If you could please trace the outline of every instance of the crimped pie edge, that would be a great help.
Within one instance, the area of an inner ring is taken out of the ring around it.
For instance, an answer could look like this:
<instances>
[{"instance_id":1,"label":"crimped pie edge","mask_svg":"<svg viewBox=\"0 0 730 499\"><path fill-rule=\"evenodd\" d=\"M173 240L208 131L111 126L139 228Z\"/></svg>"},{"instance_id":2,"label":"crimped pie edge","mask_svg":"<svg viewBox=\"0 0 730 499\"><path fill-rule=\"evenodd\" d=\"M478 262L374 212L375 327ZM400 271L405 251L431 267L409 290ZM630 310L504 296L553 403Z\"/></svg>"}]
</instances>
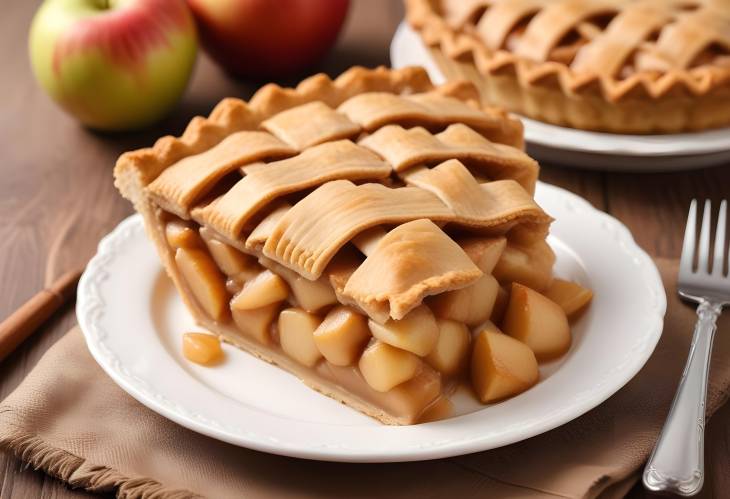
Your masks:
<instances>
[{"instance_id":1,"label":"crimped pie edge","mask_svg":"<svg viewBox=\"0 0 730 499\"><path fill-rule=\"evenodd\" d=\"M165 136L157 140L153 146L124 153L118 159L114 169L115 185L123 195L137 206L144 196L143 189L165 169L185 157L207 150L235 131L258 128L261 122L283 110L313 101L338 102L355 95L372 91L382 91L401 94L417 93L435 90L463 101L476 101L481 108L502 114L502 121L507 128L504 133L514 139L514 146L523 148L523 128L521 122L500 109L481 104L477 88L470 82L458 81L438 86L432 84L425 70L420 67L409 67L398 69L390 69L383 66L372 69L356 66L346 71L333 80L323 73L317 74L301 81L295 88L284 88L274 84L268 84L257 90L249 101L229 97L220 101L207 118L196 116L189 123L181 136Z\"/></svg>"},{"instance_id":2,"label":"crimped pie edge","mask_svg":"<svg viewBox=\"0 0 730 499\"><path fill-rule=\"evenodd\" d=\"M674 70L655 80L644 77L640 73L625 80L599 78L598 75L577 73L565 64L553 61L539 62L529 61L506 50L499 50L493 54L476 38L451 27L438 14L434 9L432 0L405 0L407 7L407 20L420 34L429 47L438 46L448 57L457 58L467 55L471 57L481 72L495 74L515 73L523 76L525 83L532 85L553 85L557 81L565 94L578 93L599 93L608 101L617 101L644 91L646 97L657 99L683 88L693 95L704 95L716 89L723 88L730 90L730 68L695 68L687 70Z\"/></svg>"},{"instance_id":3,"label":"crimped pie edge","mask_svg":"<svg viewBox=\"0 0 730 499\"><path fill-rule=\"evenodd\" d=\"M433 0L405 0L407 21L422 39L438 65L448 78L468 79L480 88L484 101L506 107L510 110L544 122L580 129L629 134L675 133L705 130L730 125L730 68L694 68L690 70L673 70L654 80L644 73L638 73L625 80L575 72L565 64L551 61L536 63L504 50L491 53L480 40L448 25L435 9Z\"/></svg>"}]
</instances>

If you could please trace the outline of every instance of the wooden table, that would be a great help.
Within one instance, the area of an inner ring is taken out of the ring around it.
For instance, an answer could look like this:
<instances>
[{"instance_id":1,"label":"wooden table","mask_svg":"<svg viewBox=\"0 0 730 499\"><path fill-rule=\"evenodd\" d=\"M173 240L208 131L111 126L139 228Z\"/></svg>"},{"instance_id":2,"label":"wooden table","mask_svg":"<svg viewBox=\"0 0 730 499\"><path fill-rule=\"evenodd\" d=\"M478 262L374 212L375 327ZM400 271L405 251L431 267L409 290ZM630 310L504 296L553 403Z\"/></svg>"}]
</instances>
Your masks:
<instances>
[{"instance_id":1,"label":"wooden table","mask_svg":"<svg viewBox=\"0 0 730 499\"><path fill-rule=\"evenodd\" d=\"M62 269L91 257L99 239L132 211L130 205L119 196L112 183L112 167L120 152L152 144L155 138L165 133L179 134L192 115L208 113L217 101L226 96L249 97L257 85L231 81L203 56L183 102L171 117L154 129L135 134L107 135L86 131L58 109L37 86L31 74L25 48L29 23L38 2L7 0L0 21L0 51L4 69L0 84L2 107L0 114L0 214L0 318L8 315L43 285L49 255L54 255L53 264ZM627 224L642 247L655 257L678 257L687 208L692 197L716 200L730 195L730 166L685 173L640 175L587 172L543 164L542 180L570 189ZM401 3L390 0L356 0L339 43L320 69L335 76L351 65L375 66L389 63L388 48L393 33L403 14ZM69 305L0 366L0 400L15 388L43 354L75 321L73 308ZM0 452L0 497L80 497L90 495L69 489L45 474L24 468L19 460ZM708 477L702 497L719 497L730 489L730 403L709 422L707 441ZM644 497L644 491L637 485L629 497Z\"/></svg>"}]
</instances>

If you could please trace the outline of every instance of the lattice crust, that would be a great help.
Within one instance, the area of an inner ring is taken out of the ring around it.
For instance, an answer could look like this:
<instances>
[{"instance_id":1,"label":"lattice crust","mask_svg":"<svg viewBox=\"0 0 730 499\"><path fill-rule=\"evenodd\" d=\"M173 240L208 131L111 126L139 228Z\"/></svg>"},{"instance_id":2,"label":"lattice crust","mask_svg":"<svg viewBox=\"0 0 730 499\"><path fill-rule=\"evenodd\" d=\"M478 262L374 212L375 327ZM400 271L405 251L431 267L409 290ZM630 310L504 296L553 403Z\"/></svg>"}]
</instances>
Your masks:
<instances>
[{"instance_id":1,"label":"lattice crust","mask_svg":"<svg viewBox=\"0 0 730 499\"><path fill-rule=\"evenodd\" d=\"M282 88L273 84L266 85L256 92L249 102L229 97L219 103L208 118L197 117L192 120L181 137L166 136L158 140L153 147L125 153L118 159L115 169L115 183L122 193L135 203L142 202L142 189L155 179L170 166L186 157L198 154L208 150L235 132L246 130L258 130L264 121L280 112L313 102L320 102L333 109L354 96L367 92L387 92L402 95L432 91L440 95L452 97L478 106L479 93L474 86L465 82L457 82L434 88L423 69L414 67L397 70L390 70L383 67L371 70L355 66L333 81L323 74L319 74L302 81L296 88ZM486 118L482 124L490 130L482 130L486 137L498 142L519 147L523 146L522 127L519 121L508 118L502 109L482 105L481 110Z\"/></svg>"},{"instance_id":2,"label":"lattice crust","mask_svg":"<svg viewBox=\"0 0 730 499\"><path fill-rule=\"evenodd\" d=\"M383 316L400 320L421 302L424 297L467 286L483 275L463 249L432 222L422 219L403 224L392 230L378 242L373 251L349 278L341 294L366 310L385 309Z\"/></svg>"},{"instance_id":3,"label":"lattice crust","mask_svg":"<svg viewBox=\"0 0 730 499\"><path fill-rule=\"evenodd\" d=\"M395 172L401 172L420 164L451 159L457 159L471 167L474 171L494 180L505 179L513 179L522 185L529 193L533 194L539 171L538 163L521 150L490 141L467 126L457 123L450 126L442 132L434 135L420 127L405 129L397 125L386 126L361 140L359 144L374 151L391 164Z\"/></svg>"},{"instance_id":4,"label":"lattice crust","mask_svg":"<svg viewBox=\"0 0 730 499\"><path fill-rule=\"evenodd\" d=\"M548 224L550 219L516 182L509 180L492 182L480 186L482 196L490 201L483 204L486 208L475 213L472 209L462 212L458 211L460 205L448 206L436 195L426 190L414 187L392 189L382 185L373 183L356 186L348 181L341 180L326 183L299 202L281 218L264 245L263 254L295 270L309 279L318 278L339 249L360 232L375 226L385 224L398 224L421 218L458 225L494 234L504 233L516 223ZM476 193L464 192L471 195Z\"/></svg>"},{"instance_id":5,"label":"lattice crust","mask_svg":"<svg viewBox=\"0 0 730 499\"><path fill-rule=\"evenodd\" d=\"M417 124L427 127L437 127L460 122L468 125L477 130L489 131L495 127L493 118L455 98L439 95L435 93L426 93L407 96L402 96L381 92L360 94L348 100L338 107L338 111L345 114L353 121L361 125L366 131L371 132L391 123Z\"/></svg>"},{"instance_id":6,"label":"lattice crust","mask_svg":"<svg viewBox=\"0 0 730 499\"><path fill-rule=\"evenodd\" d=\"M274 159L294 155L298 151L268 133L256 131L243 131L234 133L213 147L202 153L184 158L175 164L175 167L164 170L159 177L148 186L147 190L150 196L163 208L183 217L187 217L187 213L192 204L200 199L219 180L239 167L266 158Z\"/></svg>"},{"instance_id":7,"label":"lattice crust","mask_svg":"<svg viewBox=\"0 0 730 499\"><path fill-rule=\"evenodd\" d=\"M354 137L360 133L361 127L349 120L347 116L337 112L321 102L315 101L277 114L262 123L262 127L292 146L298 150L302 150L308 147L325 142L334 140Z\"/></svg>"},{"instance_id":8,"label":"lattice crust","mask_svg":"<svg viewBox=\"0 0 730 499\"><path fill-rule=\"evenodd\" d=\"M588 0L584 1L564 0L553 1L543 0L408 0L409 19L429 44L439 44L447 55L457 58L471 57L482 72L497 74L516 72L522 82L533 84L558 84L569 92L591 92L599 89L607 99L616 100L639 91L656 98L681 89L698 96L718 86L727 86L730 79L730 3L725 0Z\"/></svg>"},{"instance_id":9,"label":"lattice crust","mask_svg":"<svg viewBox=\"0 0 730 499\"><path fill-rule=\"evenodd\" d=\"M199 210L193 215L201 224L210 226L232 239L237 239L247 221L269 202L279 197L322 184L335 179L368 180L384 179L390 175L391 168L373 153L357 146L347 139L315 146L292 158L271 163L247 174L225 194ZM169 169L176 169L175 165Z\"/></svg>"},{"instance_id":10,"label":"lattice crust","mask_svg":"<svg viewBox=\"0 0 730 499\"><path fill-rule=\"evenodd\" d=\"M158 142L155 148L121 156L116 172L118 186L145 211L157 206L182 218L192 218L225 242L310 280L343 278L334 288L342 302L351 303L381 320L402 318L427 296L467 286L483 275L463 250L436 224L491 235L530 233L543 240L551 219L531 199L539 166L513 144L521 144L519 125L501 113L480 108L474 88L463 83L435 89L422 83L420 71L393 72L386 78L379 69L372 72L353 71L360 79L344 75L333 82L316 77L293 91L270 88L259 91L249 104L229 101L228 114L239 113L238 119L221 120L220 105L208 121L194 120L195 140L174 139ZM360 257L337 273L326 269L350 241L360 248L375 248L367 258ZM388 269L387 276L375 280L375 268ZM357 96L344 87L346 83L361 91ZM394 225L394 229L379 241L381 234ZM318 94L308 89L314 84L320 89ZM254 127L252 115L260 119Z\"/></svg>"}]
</instances>

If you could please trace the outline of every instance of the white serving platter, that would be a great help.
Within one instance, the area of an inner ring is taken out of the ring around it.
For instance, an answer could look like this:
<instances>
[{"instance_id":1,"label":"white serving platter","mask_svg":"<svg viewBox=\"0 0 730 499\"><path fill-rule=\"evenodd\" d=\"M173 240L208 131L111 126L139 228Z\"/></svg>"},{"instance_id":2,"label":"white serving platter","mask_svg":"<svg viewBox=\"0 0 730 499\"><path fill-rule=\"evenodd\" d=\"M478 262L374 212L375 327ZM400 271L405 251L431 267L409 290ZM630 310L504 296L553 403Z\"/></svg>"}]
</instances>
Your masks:
<instances>
[{"instance_id":1,"label":"white serving platter","mask_svg":"<svg viewBox=\"0 0 730 499\"><path fill-rule=\"evenodd\" d=\"M661 335L666 298L660 277L651 259L635 243L629 231L620 222L590 206L585 200L560 188L540 183L535 197L544 210L556 218L549 241L557 253L556 274L581 282L593 290L596 297L586 314L573 326L574 342L569 352L558 361L541 366L541 382L524 393L501 403L482 407L463 392L456 400L458 416L442 421L403 427L387 427L306 387L297 378L226 344L224 364L209 369L184 360L180 341L184 332L198 330L161 267L155 249L145 235L140 215L129 217L101 241L78 286L77 316L93 358L120 387L152 410L192 430L229 443L266 452L309 459L355 462L389 462L433 459L491 449L532 437L568 422L600 404L630 380L647 361Z\"/></svg>"}]
</instances>

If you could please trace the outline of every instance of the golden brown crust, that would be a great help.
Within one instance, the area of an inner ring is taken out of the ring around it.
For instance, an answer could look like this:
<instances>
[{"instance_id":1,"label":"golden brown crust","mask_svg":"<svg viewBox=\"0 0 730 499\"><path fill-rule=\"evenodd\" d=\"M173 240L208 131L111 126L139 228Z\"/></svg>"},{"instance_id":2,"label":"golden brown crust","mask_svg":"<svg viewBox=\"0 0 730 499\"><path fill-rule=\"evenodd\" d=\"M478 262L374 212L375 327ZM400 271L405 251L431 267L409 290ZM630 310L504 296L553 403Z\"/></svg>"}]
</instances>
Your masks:
<instances>
[{"instance_id":1,"label":"golden brown crust","mask_svg":"<svg viewBox=\"0 0 730 499\"><path fill-rule=\"evenodd\" d=\"M153 180L167 167L185 157L209 149L224 138L237 131L257 129L262 121L284 109L316 100L335 106L352 96L362 92L382 90L400 93L423 92L434 88L424 70L415 67L398 70L389 70L383 67L371 70L356 66L333 80L323 74L313 76L303 81L294 89L269 84L258 90L248 102L234 98L224 98L214 109L208 118L198 117L193 118L182 135L178 137L166 136L161 138L151 147L125 153L118 159L115 168L116 184L124 196L130 199L136 196L128 182L135 178L143 187Z\"/></svg>"},{"instance_id":2,"label":"golden brown crust","mask_svg":"<svg viewBox=\"0 0 730 499\"><path fill-rule=\"evenodd\" d=\"M342 294L353 300L364 309L385 309L384 318L402 319L412 310L422 303L424 297L468 286L484 275L459 245L428 219L420 219L400 225L382 237L373 250L348 280Z\"/></svg>"},{"instance_id":3,"label":"golden brown crust","mask_svg":"<svg viewBox=\"0 0 730 499\"><path fill-rule=\"evenodd\" d=\"M334 108L351 97L364 92L383 91L401 94L424 92L435 89L423 68L411 67L393 70L382 67L371 69L354 67L333 80L322 73L303 80L296 88L283 88L273 84L266 85L257 91L248 102L234 98L224 98L213 110L208 118L194 117L180 137L166 136L161 138L151 147L123 153L117 161L114 170L115 184L125 197L134 202L141 194L140 190L154 180L164 169L183 158L209 149L234 132L245 130L256 130L264 120L285 109L313 101L320 101ZM490 107L490 113L500 117L501 130L497 130L496 141L522 148L522 126L518 120L508 118L504 112ZM479 101L479 93L473 85L465 81L460 81L441 86L436 90L441 94L454 97L464 101Z\"/></svg>"},{"instance_id":4,"label":"golden brown crust","mask_svg":"<svg viewBox=\"0 0 730 499\"><path fill-rule=\"evenodd\" d=\"M685 69L674 68L664 71L639 71L623 79L597 70L597 64L582 64L583 70L579 71L564 63L552 61L536 61L505 49L490 50L477 34L450 25L439 10L442 0L406 0L408 22L418 32L447 78L468 79L478 86L485 102L502 105L508 109L542 121L578 128L628 133L665 133L713 128L730 124L730 65L706 65Z\"/></svg>"}]
</instances>

